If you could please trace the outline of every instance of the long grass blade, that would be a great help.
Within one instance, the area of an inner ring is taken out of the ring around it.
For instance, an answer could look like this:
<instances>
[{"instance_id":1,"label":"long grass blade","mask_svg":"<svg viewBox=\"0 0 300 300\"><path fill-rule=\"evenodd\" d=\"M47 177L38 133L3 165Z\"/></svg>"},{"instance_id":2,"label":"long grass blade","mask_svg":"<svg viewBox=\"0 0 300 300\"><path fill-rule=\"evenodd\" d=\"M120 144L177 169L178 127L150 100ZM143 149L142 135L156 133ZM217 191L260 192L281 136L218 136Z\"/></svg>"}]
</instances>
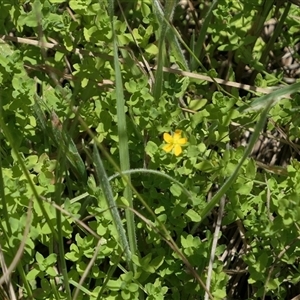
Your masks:
<instances>
[{"instance_id":1,"label":"long grass blade","mask_svg":"<svg viewBox=\"0 0 300 300\"><path fill-rule=\"evenodd\" d=\"M51 116L51 127L50 129L45 117L45 116L41 107L41 100L36 95L36 100L33 106L33 112L40 126L46 135L47 134L51 138L55 146L63 152L67 159L70 165L72 170L79 181L83 184L85 184L87 179L86 170L84 163L69 133L65 131L59 123L59 119L55 112L47 108L48 111Z\"/></svg>"},{"instance_id":2,"label":"long grass blade","mask_svg":"<svg viewBox=\"0 0 300 300\"><path fill-rule=\"evenodd\" d=\"M159 39L158 53L157 60L156 78L153 91L154 98L157 102L162 93L162 89L164 80L164 76L163 70L165 59L166 52L165 45L165 40L168 29L168 23L165 21L171 21L176 4L175 0L166 1L166 7L164 13L161 4L158 0L153 0L152 3L153 3L154 13L155 14L159 24L160 24Z\"/></svg>"},{"instance_id":3,"label":"long grass blade","mask_svg":"<svg viewBox=\"0 0 300 300\"><path fill-rule=\"evenodd\" d=\"M120 237L120 241L124 251L128 265L130 266L132 264L131 257L131 253L129 247L129 245L123 225L122 221L115 203L113 196L112 188L111 187L104 167L96 145L94 144L93 156L94 160L95 167L98 180L99 181L112 216L112 218Z\"/></svg>"},{"instance_id":4,"label":"long grass blade","mask_svg":"<svg viewBox=\"0 0 300 300\"><path fill-rule=\"evenodd\" d=\"M203 61L204 53L203 48L204 42L207 32L208 27L211 21L212 17L213 10L217 7L218 1L219 0L213 0L204 18L204 21L201 27L200 35L199 36L196 42L193 50L194 56L192 56L190 67L192 71L196 69L199 65L199 61ZM199 58L199 60L194 58L197 57Z\"/></svg>"},{"instance_id":5,"label":"long grass blade","mask_svg":"<svg viewBox=\"0 0 300 300\"><path fill-rule=\"evenodd\" d=\"M276 89L272 92L268 94L262 96L256 99L251 103L249 107L242 107L241 110L242 111L246 112L251 111L257 111L262 109L270 105L274 105L278 103L278 101L279 101L286 96L286 97L290 97L291 94L299 92L300 88L300 84L299 82L284 87Z\"/></svg>"},{"instance_id":6,"label":"long grass blade","mask_svg":"<svg viewBox=\"0 0 300 300\"><path fill-rule=\"evenodd\" d=\"M113 45L114 63L116 83L117 112L118 126L119 147L120 159L120 163L121 171L130 169L130 163L128 143L127 128L126 122L125 103L124 96L122 79L120 67L120 63L118 57L118 52L117 37L115 33L114 22L114 0L109 0L109 11L113 36L113 40L112 41ZM130 249L130 250L134 255L137 251L137 246L135 228L134 215L130 210L126 210L127 231ZM133 208L132 191L129 184L130 180L130 176L127 176L127 181L124 192L124 195L129 204L129 207ZM133 267L133 264L128 265Z\"/></svg>"}]
</instances>

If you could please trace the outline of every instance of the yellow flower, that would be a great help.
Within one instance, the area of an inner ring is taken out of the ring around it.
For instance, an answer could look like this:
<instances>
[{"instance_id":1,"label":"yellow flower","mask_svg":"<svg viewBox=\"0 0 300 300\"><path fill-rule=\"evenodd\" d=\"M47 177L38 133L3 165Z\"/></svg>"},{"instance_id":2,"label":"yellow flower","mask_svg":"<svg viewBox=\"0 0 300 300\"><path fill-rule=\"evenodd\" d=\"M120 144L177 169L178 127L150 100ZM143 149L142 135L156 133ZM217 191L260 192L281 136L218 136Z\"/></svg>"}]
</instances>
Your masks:
<instances>
[{"instance_id":1,"label":"yellow flower","mask_svg":"<svg viewBox=\"0 0 300 300\"><path fill-rule=\"evenodd\" d=\"M164 151L169 152L173 151L175 155L175 156L179 156L182 152L182 148L181 146L187 143L187 139L185 138L181 138L181 130L175 130L175 132L172 137L170 134L166 133L164 133L163 137L165 142L167 143L163 148Z\"/></svg>"}]
</instances>

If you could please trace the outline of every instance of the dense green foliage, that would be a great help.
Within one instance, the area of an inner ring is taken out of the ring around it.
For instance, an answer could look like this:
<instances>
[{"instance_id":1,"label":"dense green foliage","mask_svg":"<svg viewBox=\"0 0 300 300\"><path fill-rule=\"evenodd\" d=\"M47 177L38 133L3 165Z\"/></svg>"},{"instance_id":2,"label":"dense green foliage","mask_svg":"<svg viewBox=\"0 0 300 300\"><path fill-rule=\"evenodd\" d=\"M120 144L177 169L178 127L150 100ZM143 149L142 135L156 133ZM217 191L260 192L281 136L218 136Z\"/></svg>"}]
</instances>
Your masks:
<instances>
[{"instance_id":1,"label":"dense green foliage","mask_svg":"<svg viewBox=\"0 0 300 300\"><path fill-rule=\"evenodd\" d=\"M0 31L0 233L1 275L10 273L5 268L13 267L9 278L1 277L0 298L24 299L290 299L300 294L300 227L300 173L298 137L299 133L299 82L277 90L287 76L274 57L279 56L285 47L295 47L300 24L300 8L287 1L240 0L196 1L188 10L183 1L167 0L162 4L157 0L118 1L78 0L41 0L15 1L1 0ZM279 138L290 151L282 163L268 154L255 155L253 150L262 130L269 146L267 151L276 155L270 136L279 129L284 132ZM278 21L273 33L267 37L262 34L265 22L276 17ZM242 88L234 82L247 84ZM252 138L245 137L250 130Z\"/></svg>"}]
</instances>

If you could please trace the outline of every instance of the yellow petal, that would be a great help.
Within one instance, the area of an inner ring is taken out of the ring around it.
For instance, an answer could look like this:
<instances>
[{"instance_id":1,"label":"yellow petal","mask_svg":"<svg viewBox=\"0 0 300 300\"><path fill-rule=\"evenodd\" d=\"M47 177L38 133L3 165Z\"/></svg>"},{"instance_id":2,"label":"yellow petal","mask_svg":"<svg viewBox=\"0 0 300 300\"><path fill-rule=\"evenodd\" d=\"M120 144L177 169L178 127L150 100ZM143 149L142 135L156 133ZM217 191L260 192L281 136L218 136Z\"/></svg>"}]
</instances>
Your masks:
<instances>
[{"instance_id":1,"label":"yellow petal","mask_svg":"<svg viewBox=\"0 0 300 300\"><path fill-rule=\"evenodd\" d=\"M176 146L175 144L174 151L175 156L179 156L182 152L182 150L181 146L177 144Z\"/></svg>"},{"instance_id":2,"label":"yellow petal","mask_svg":"<svg viewBox=\"0 0 300 300\"><path fill-rule=\"evenodd\" d=\"M176 140L179 140L181 137L181 130L175 130L175 132L173 136L174 143L178 141Z\"/></svg>"},{"instance_id":3,"label":"yellow petal","mask_svg":"<svg viewBox=\"0 0 300 300\"><path fill-rule=\"evenodd\" d=\"M183 145L187 143L187 139L185 138L181 138L175 142L178 143L176 144Z\"/></svg>"},{"instance_id":4,"label":"yellow petal","mask_svg":"<svg viewBox=\"0 0 300 300\"><path fill-rule=\"evenodd\" d=\"M171 152L173 148L173 145L172 144L168 144L164 146L163 149L165 152Z\"/></svg>"},{"instance_id":5,"label":"yellow petal","mask_svg":"<svg viewBox=\"0 0 300 300\"><path fill-rule=\"evenodd\" d=\"M164 133L163 136L165 142L169 143L173 143L173 138L170 134L166 133Z\"/></svg>"}]
</instances>

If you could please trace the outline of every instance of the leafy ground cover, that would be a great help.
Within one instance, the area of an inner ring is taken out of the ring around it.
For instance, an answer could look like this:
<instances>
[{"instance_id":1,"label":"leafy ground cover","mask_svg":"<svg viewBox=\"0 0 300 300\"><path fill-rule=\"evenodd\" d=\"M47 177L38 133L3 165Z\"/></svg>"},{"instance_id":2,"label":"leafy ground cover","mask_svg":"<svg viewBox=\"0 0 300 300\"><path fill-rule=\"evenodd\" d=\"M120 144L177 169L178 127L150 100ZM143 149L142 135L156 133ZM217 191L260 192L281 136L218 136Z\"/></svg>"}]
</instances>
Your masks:
<instances>
[{"instance_id":1,"label":"leafy ground cover","mask_svg":"<svg viewBox=\"0 0 300 300\"><path fill-rule=\"evenodd\" d=\"M170 0L116 1L41 0L15 1L2 0L0 23L0 198L0 260L1 264L0 299L298 299L300 292L299 256L300 252L299 119L299 42L300 11L298 1L229 0L209 1Z\"/></svg>"}]
</instances>

